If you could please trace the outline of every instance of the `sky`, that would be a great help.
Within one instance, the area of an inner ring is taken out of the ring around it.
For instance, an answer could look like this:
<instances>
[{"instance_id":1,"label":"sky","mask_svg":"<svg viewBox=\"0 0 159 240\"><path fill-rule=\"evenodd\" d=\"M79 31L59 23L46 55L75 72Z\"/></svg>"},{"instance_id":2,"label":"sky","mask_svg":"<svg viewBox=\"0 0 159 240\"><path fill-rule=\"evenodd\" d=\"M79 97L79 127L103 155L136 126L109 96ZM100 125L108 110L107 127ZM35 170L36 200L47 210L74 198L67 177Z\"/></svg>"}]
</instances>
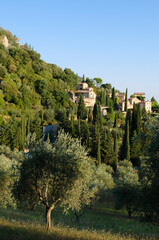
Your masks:
<instances>
[{"instance_id":1,"label":"sky","mask_svg":"<svg viewBox=\"0 0 159 240\"><path fill-rule=\"evenodd\" d=\"M124 93L128 87L128 97L135 92L145 92L147 100L151 100L152 95L159 102L159 0L44 0L29 0L25 1L19 0L0 1L0 27L10 31L15 35L21 39L21 44L29 43L34 49L34 50L41 54L41 58L48 63L53 63L62 68L69 68L80 76L92 78L98 77L102 79L104 83L111 83L112 86Z\"/></svg>"}]
</instances>

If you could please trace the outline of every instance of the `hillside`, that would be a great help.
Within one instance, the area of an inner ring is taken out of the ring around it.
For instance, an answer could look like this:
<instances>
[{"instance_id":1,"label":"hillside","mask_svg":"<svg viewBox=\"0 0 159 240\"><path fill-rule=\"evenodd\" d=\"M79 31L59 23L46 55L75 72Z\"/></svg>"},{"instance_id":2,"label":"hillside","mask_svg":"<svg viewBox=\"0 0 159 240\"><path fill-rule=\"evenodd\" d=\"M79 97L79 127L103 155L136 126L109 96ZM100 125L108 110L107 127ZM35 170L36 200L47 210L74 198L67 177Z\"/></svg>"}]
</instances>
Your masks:
<instances>
[{"instance_id":1,"label":"hillside","mask_svg":"<svg viewBox=\"0 0 159 240\"><path fill-rule=\"evenodd\" d=\"M39 53L35 52L31 47L26 44L24 45L18 45L16 36L13 36L12 33L1 28L0 29L0 108L7 107L18 109L24 109L35 108L38 106L48 108L55 108L64 107L70 105L69 97L65 90L65 89L69 89L74 90L80 78L71 70L67 68L63 70L59 67L54 64L49 64L42 60ZM8 47L4 47L3 40L6 35L8 42Z\"/></svg>"}]
</instances>

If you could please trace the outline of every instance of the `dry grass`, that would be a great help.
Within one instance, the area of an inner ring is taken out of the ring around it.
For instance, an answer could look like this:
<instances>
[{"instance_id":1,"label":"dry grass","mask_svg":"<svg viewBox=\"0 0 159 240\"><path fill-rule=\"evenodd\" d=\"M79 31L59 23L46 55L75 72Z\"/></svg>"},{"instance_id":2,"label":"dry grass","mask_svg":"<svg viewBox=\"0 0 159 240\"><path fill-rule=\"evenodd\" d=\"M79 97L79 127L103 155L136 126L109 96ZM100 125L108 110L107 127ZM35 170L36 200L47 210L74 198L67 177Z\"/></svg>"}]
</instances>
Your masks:
<instances>
[{"instance_id":1,"label":"dry grass","mask_svg":"<svg viewBox=\"0 0 159 240\"><path fill-rule=\"evenodd\" d=\"M100 207L93 210L88 211L86 215L82 218L80 223L78 225L75 220L74 216L64 216L59 208L53 214L53 219L54 225L51 231L47 232L45 229L45 219L43 213L40 209L36 212L24 212L20 210L6 209L0 209L0 240L63 240L106 240L133 240L137 239L144 240L155 240L159 239L159 227L149 224L140 222L136 219L129 220L126 215L121 212L119 214L110 208L103 208L100 204Z\"/></svg>"},{"instance_id":2,"label":"dry grass","mask_svg":"<svg viewBox=\"0 0 159 240\"><path fill-rule=\"evenodd\" d=\"M25 223L15 222L17 221L10 222L6 220L0 220L0 239L3 240L56 240L63 240L61 239L70 240L131 240L140 239L147 240L145 239L153 240L158 238L152 237L146 237L129 235L113 234L112 232L98 231L92 230L94 231L82 230L77 230L73 228L62 227L62 228L58 227L54 227L50 232L46 232L44 228L37 224L37 225L23 222Z\"/></svg>"}]
</instances>

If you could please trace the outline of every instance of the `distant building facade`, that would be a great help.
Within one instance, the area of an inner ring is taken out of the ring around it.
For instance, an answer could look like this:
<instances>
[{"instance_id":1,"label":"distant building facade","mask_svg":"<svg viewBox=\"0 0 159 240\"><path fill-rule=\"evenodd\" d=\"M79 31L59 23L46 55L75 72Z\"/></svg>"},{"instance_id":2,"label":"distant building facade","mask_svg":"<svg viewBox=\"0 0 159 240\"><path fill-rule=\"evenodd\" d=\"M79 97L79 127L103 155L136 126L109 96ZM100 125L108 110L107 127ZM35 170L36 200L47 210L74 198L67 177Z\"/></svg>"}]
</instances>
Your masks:
<instances>
[{"instance_id":1,"label":"distant building facade","mask_svg":"<svg viewBox=\"0 0 159 240\"><path fill-rule=\"evenodd\" d=\"M77 103L75 104L78 104L80 97L81 94L83 96L86 107L93 107L96 101L96 94L94 92L92 87L88 87L88 84L86 83L79 83L76 89L76 94L75 92L76 97L74 98L76 98L75 102Z\"/></svg>"},{"instance_id":2,"label":"distant building facade","mask_svg":"<svg viewBox=\"0 0 159 240\"><path fill-rule=\"evenodd\" d=\"M141 92L136 92L133 94L135 97L139 97L137 96L145 98L145 93Z\"/></svg>"},{"instance_id":3,"label":"distant building facade","mask_svg":"<svg viewBox=\"0 0 159 240\"><path fill-rule=\"evenodd\" d=\"M7 49L9 45L7 36L4 36L0 38L0 41Z\"/></svg>"},{"instance_id":4,"label":"distant building facade","mask_svg":"<svg viewBox=\"0 0 159 240\"><path fill-rule=\"evenodd\" d=\"M134 105L140 104L141 109L142 108L145 108L146 112L152 112L152 102L150 101L142 101L140 100L136 97L130 97L127 102L127 108L129 109L133 109L133 105L136 104ZM125 100L123 100L120 106L120 108L124 113L125 109ZM142 95L137 95L135 96L140 96L145 97L145 96L144 92ZM138 92L137 94L139 94ZM134 93L133 95L135 95Z\"/></svg>"},{"instance_id":5,"label":"distant building facade","mask_svg":"<svg viewBox=\"0 0 159 240\"><path fill-rule=\"evenodd\" d=\"M20 38L17 38L15 41L18 45L20 48Z\"/></svg>"},{"instance_id":6,"label":"distant building facade","mask_svg":"<svg viewBox=\"0 0 159 240\"><path fill-rule=\"evenodd\" d=\"M140 107L143 108L145 108L146 112L152 112L152 102L150 101L141 101L140 103Z\"/></svg>"}]
</instances>

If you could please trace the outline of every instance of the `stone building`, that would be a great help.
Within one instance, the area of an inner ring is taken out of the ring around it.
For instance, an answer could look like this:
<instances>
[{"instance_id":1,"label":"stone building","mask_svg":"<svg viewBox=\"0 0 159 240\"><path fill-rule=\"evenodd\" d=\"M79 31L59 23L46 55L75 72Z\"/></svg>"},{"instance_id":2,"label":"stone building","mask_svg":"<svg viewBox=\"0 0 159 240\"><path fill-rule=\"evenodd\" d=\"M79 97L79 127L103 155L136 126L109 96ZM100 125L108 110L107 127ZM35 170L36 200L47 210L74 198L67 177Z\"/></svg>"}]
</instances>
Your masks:
<instances>
[{"instance_id":1,"label":"stone building","mask_svg":"<svg viewBox=\"0 0 159 240\"><path fill-rule=\"evenodd\" d=\"M9 45L8 41L7 36L2 36L4 37L0 37L0 41L7 49Z\"/></svg>"},{"instance_id":2,"label":"stone building","mask_svg":"<svg viewBox=\"0 0 159 240\"><path fill-rule=\"evenodd\" d=\"M133 109L133 105L140 104L141 109L142 108L145 108L146 112L152 112L152 105L151 101L142 101L135 97L132 97L128 99L127 104L128 109ZM120 108L124 113L125 109L125 100L123 100L120 106Z\"/></svg>"},{"instance_id":3,"label":"stone building","mask_svg":"<svg viewBox=\"0 0 159 240\"><path fill-rule=\"evenodd\" d=\"M86 83L79 83L76 89L76 94L75 92L76 100L76 104L78 104L80 97L81 94L83 96L86 107L93 107L96 101L96 95L93 90L93 88L87 86L89 85Z\"/></svg>"}]
</instances>

